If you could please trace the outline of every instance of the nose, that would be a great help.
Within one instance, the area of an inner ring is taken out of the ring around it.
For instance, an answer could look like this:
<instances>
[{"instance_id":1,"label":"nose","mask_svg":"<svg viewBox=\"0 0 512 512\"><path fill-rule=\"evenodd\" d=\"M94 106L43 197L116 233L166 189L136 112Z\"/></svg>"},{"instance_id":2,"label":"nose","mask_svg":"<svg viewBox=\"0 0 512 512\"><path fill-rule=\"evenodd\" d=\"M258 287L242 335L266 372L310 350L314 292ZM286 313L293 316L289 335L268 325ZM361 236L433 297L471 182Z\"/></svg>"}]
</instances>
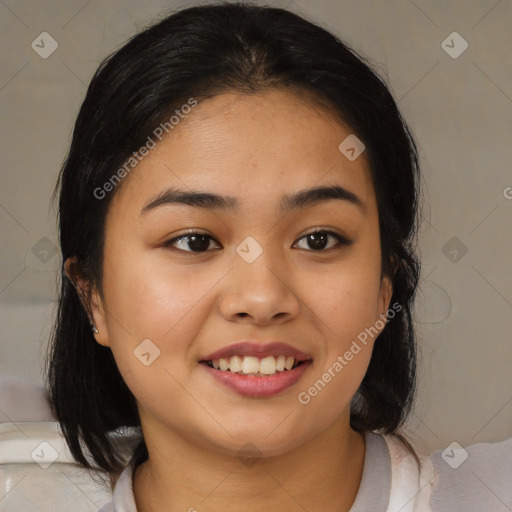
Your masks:
<instances>
[{"instance_id":1,"label":"nose","mask_svg":"<svg viewBox=\"0 0 512 512\"><path fill-rule=\"evenodd\" d=\"M294 291L295 286L290 273L275 265L270 265L269 258L264 257L265 252L251 264L241 260L237 262L234 269L228 274L228 278L225 282L226 287L220 302L220 312L227 321L252 324L261 326L266 324L285 323L297 317L301 308L301 301Z\"/></svg>"}]
</instances>

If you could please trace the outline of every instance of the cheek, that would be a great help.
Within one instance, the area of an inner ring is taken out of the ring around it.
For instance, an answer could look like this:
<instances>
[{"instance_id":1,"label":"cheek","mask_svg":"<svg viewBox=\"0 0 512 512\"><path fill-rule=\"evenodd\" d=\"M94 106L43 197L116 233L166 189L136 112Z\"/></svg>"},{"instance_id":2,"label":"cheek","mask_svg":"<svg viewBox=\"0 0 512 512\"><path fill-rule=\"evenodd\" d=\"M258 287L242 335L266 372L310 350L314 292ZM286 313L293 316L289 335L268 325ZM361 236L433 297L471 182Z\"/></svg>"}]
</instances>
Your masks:
<instances>
[{"instance_id":1,"label":"cheek","mask_svg":"<svg viewBox=\"0 0 512 512\"><path fill-rule=\"evenodd\" d=\"M165 397L176 406L186 407L186 401L182 403L184 389L177 383L186 381L192 368L198 362L191 359L190 345L197 336L202 324L198 317L206 318L207 309L213 306L207 302L209 292L219 276L196 275L195 280L191 274L147 266L140 263L136 266L125 263L111 268L109 277L105 284L105 295L107 307L111 313L107 315L110 344L117 366L127 385L139 402L156 411L162 407L162 396L154 390L165 390Z\"/></svg>"},{"instance_id":2,"label":"cheek","mask_svg":"<svg viewBox=\"0 0 512 512\"><path fill-rule=\"evenodd\" d=\"M327 383L334 395L345 396L348 400L357 389L367 369L371 356L376 334L374 327L376 319L370 310L370 305L376 308L375 298L370 295L365 296L361 294L352 293L347 287L344 291L334 294L329 298L330 304L318 304L318 309L325 309L330 306L329 315L325 315L322 320L327 327L323 329L325 338L319 360L319 364L316 377ZM324 398L328 400L329 393L326 393Z\"/></svg>"},{"instance_id":3,"label":"cheek","mask_svg":"<svg viewBox=\"0 0 512 512\"><path fill-rule=\"evenodd\" d=\"M308 302L317 317L323 321L330 337L338 341L340 349L346 344L348 338L356 337L361 331L375 323L379 304L380 288L380 265L373 259L360 258L355 254L349 263L348 260L334 267L327 272L310 275L306 280L302 279L304 295L308 297Z\"/></svg>"},{"instance_id":4,"label":"cheek","mask_svg":"<svg viewBox=\"0 0 512 512\"><path fill-rule=\"evenodd\" d=\"M323 291L318 290L311 298L312 310L317 320L317 329L323 338L317 364L309 379L305 381L298 393L297 400L309 413L303 417L305 422L311 421L310 427L314 428L315 424L328 424L335 420L343 409L350 407L350 403L366 372L371 358L374 340L372 328L375 324L378 302L379 280L374 272L346 272L339 272L334 276L328 276L315 280L322 285Z\"/></svg>"},{"instance_id":5,"label":"cheek","mask_svg":"<svg viewBox=\"0 0 512 512\"><path fill-rule=\"evenodd\" d=\"M217 280L219 276L202 273L200 280L194 270L175 266L166 268L152 265L148 257L147 262L141 259L132 265L127 261L111 267L105 285L105 297L116 314L116 321L112 322L112 327L117 330L121 322L126 330L135 336L154 337L162 339L169 335L175 328L195 307L208 292Z\"/></svg>"},{"instance_id":6,"label":"cheek","mask_svg":"<svg viewBox=\"0 0 512 512\"><path fill-rule=\"evenodd\" d=\"M194 354L189 348L197 337L206 317L213 306L208 298L215 284L219 279L218 273L199 273L195 271L164 269L144 264L140 259L138 265L130 265L127 260L118 265L106 266L104 289L110 345L121 375L130 375L133 386L137 382L147 382L150 387L154 385L158 374L166 380L170 375L162 375L163 370L167 369L180 381L186 378L187 373L198 362L191 359ZM152 363L146 367L147 361Z\"/></svg>"}]
</instances>

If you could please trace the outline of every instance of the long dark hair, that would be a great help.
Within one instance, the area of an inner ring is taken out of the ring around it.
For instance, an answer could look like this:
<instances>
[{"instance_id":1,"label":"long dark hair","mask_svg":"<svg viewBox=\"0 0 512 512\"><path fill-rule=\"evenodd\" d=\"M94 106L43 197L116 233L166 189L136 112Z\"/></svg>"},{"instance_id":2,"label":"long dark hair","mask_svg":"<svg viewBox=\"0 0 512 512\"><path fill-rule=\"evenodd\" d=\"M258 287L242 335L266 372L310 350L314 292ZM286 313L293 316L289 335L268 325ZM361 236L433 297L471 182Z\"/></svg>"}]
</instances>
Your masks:
<instances>
[{"instance_id":1,"label":"long dark hair","mask_svg":"<svg viewBox=\"0 0 512 512\"><path fill-rule=\"evenodd\" d=\"M105 59L93 76L76 121L69 153L61 170L53 198L59 192L59 233L63 261L74 256L84 277L101 292L105 215L116 190L99 199L95 191L102 187L134 152L144 145L153 130L191 97L199 100L228 91L252 93L275 87L305 90L324 103L365 145L378 205L383 275L391 276L393 287L392 301L402 307L384 329L375 344L368 370L352 403L351 426L358 431L377 430L395 436L412 408L416 379L416 344L411 311L421 269L414 249L418 225L419 169L416 145L384 81L373 71L369 62L324 29L284 9L238 3L191 7L174 13L130 39L122 48ZM95 342L90 326L90 318L76 289L63 272L61 280L58 309L47 366L49 395L73 456L86 467L97 467L116 475L125 462L110 434L121 427L141 427L135 400L119 372L111 351ZM136 453L145 454L143 438Z\"/></svg>"}]
</instances>

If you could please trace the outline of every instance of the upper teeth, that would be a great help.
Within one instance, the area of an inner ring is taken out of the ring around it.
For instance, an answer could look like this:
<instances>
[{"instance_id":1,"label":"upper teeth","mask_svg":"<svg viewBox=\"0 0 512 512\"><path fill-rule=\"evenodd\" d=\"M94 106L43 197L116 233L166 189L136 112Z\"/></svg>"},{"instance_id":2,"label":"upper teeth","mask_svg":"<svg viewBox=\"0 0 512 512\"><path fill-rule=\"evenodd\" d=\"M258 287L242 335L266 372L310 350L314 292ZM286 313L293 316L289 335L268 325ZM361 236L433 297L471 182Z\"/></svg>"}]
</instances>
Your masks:
<instances>
[{"instance_id":1,"label":"upper teeth","mask_svg":"<svg viewBox=\"0 0 512 512\"><path fill-rule=\"evenodd\" d=\"M295 360L293 356L288 357L281 355L277 357L268 356L261 359L251 356L233 356L230 358L222 358L212 361L214 368L224 371L230 371L235 373L240 372L244 374L255 374L259 373L265 375L270 375L274 374L278 371L290 370L294 367Z\"/></svg>"}]
</instances>

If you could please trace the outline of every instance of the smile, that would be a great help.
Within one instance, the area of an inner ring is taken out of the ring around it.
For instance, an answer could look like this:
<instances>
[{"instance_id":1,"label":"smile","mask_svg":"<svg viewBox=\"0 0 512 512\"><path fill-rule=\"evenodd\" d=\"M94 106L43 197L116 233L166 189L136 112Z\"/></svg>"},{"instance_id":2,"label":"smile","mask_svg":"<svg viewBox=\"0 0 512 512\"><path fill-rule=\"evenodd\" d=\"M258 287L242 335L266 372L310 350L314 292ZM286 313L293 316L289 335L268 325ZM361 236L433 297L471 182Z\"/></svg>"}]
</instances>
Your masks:
<instances>
[{"instance_id":1,"label":"smile","mask_svg":"<svg viewBox=\"0 0 512 512\"><path fill-rule=\"evenodd\" d=\"M234 356L228 360L223 359L216 361L201 361L200 366L205 369L214 380L241 395L256 398L261 398L274 396L284 392L298 382L312 363L312 360L296 361L292 358L285 359L284 367L281 371L284 356L275 357L271 356L260 359L248 356L246 357ZM234 358L234 364L231 370L231 362ZM217 363L219 368L214 368ZM235 372L237 368L241 369Z\"/></svg>"},{"instance_id":2,"label":"smile","mask_svg":"<svg viewBox=\"0 0 512 512\"><path fill-rule=\"evenodd\" d=\"M259 358L251 356L242 356L236 355L229 358L222 358L214 360L206 361L209 366L221 371L229 371L241 375L255 375L264 376L273 375L277 372L282 372L291 370L295 368L304 361L297 361L293 356L286 356L282 355L276 356L268 356L263 358Z\"/></svg>"}]
</instances>

